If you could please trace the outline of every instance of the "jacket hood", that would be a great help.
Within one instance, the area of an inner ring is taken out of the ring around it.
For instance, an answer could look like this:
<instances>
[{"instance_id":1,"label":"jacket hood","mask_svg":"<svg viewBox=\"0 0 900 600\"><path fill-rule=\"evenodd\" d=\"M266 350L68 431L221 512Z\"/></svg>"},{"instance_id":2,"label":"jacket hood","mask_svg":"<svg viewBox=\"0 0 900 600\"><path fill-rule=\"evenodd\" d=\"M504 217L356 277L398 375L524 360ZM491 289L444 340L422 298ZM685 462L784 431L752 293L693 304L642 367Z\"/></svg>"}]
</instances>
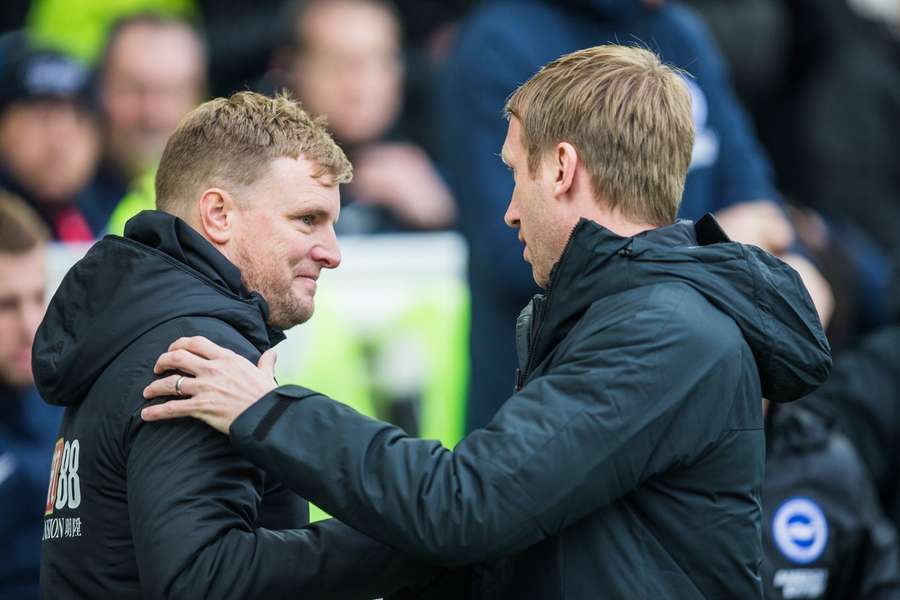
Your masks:
<instances>
[{"instance_id":1,"label":"jacket hood","mask_svg":"<svg viewBox=\"0 0 900 600\"><path fill-rule=\"evenodd\" d=\"M35 383L46 402L58 405L77 405L84 399L93 383L119 353L148 331L162 323L178 317L202 316L220 319L235 328L261 352L283 339L281 331L267 327L268 307L258 294L248 292L241 282L240 271L198 233L183 221L169 214L155 211L144 211L126 223L125 237L107 236L95 245L67 274L53 297L35 338L32 361Z\"/></svg>"},{"instance_id":2,"label":"jacket hood","mask_svg":"<svg viewBox=\"0 0 900 600\"><path fill-rule=\"evenodd\" d=\"M683 282L703 295L713 306L733 319L741 330L756 360L764 397L774 402L791 401L811 392L825 381L831 369L830 348L811 300L797 273L787 265L759 248L730 241L712 217L708 214L696 224L686 220L625 239L593 222L583 218L574 229L560 260L554 268L546 298L537 298L543 306L540 329L550 334L536 338L532 351L535 359L541 359L556 346L592 303L604 297L632 288L668 282Z\"/></svg>"}]
</instances>

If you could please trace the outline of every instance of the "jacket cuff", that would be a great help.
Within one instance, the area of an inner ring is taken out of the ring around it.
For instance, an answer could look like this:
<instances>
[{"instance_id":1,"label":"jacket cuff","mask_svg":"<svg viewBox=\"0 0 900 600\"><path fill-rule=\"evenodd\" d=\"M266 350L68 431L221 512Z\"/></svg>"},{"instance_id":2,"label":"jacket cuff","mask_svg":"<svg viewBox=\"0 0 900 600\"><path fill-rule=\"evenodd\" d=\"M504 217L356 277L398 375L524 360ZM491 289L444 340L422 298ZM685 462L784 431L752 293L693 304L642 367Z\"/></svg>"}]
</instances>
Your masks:
<instances>
[{"instance_id":1,"label":"jacket cuff","mask_svg":"<svg viewBox=\"0 0 900 600\"><path fill-rule=\"evenodd\" d=\"M252 438L259 442L263 441L278 420L292 403L313 396L321 395L320 393L300 386L290 385L278 387L264 396L239 415L232 423L228 432L234 441L248 441Z\"/></svg>"}]
</instances>

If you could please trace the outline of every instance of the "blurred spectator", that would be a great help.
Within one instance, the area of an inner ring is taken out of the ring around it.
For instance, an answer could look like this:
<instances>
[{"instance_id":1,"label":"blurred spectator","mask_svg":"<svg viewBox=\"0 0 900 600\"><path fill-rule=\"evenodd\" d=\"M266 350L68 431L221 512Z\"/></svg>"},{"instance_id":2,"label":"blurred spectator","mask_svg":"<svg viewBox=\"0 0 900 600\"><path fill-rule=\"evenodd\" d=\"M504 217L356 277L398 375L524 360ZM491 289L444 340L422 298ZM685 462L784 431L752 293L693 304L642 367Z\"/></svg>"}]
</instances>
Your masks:
<instances>
[{"instance_id":1,"label":"blurred spectator","mask_svg":"<svg viewBox=\"0 0 900 600\"><path fill-rule=\"evenodd\" d=\"M849 0L779 2L775 0L688 0L707 20L734 69L737 90L754 113L762 137L774 162L781 188L799 208L794 215L799 237L835 290L836 313L828 332L833 349L840 349L859 334L886 322L885 290L889 276L887 256L898 247L894 233L900 226L900 205L895 191L900 180L900 166L895 159L900 131L900 47L885 25L860 19L851 9L852 5L875 18L898 19L898 4L892 0Z\"/></svg>"},{"instance_id":2,"label":"blurred spectator","mask_svg":"<svg viewBox=\"0 0 900 600\"><path fill-rule=\"evenodd\" d=\"M817 598L830 600L888 598L900 598L900 551L894 526L885 516L866 468L848 440L836 432L820 417L796 405L774 406L768 408L766 435L767 439L766 474L763 486L763 529L764 559L761 570L766 599Z\"/></svg>"},{"instance_id":3,"label":"blurred spectator","mask_svg":"<svg viewBox=\"0 0 900 600\"><path fill-rule=\"evenodd\" d=\"M845 0L801 1L789 3L793 17L795 37L793 83L779 119L771 124L776 152L784 177L784 188L803 204L815 208L834 219L848 219L874 239L889 254L900 251L900 148L900 45L883 23L862 19L852 12Z\"/></svg>"},{"instance_id":4,"label":"blurred spectator","mask_svg":"<svg viewBox=\"0 0 900 600\"><path fill-rule=\"evenodd\" d=\"M33 50L19 34L5 36L2 42L3 65L0 86L0 186L15 192L35 208L48 224L55 238L65 241L88 241L94 238L99 229L89 216L95 212L97 199L95 191L90 182L96 170L100 144L95 117L88 104L88 72L77 63L59 53Z\"/></svg>"},{"instance_id":5,"label":"blurred spectator","mask_svg":"<svg viewBox=\"0 0 900 600\"><path fill-rule=\"evenodd\" d=\"M778 202L768 162L731 90L723 61L701 22L684 8L658 0L571 0L553 3L533 0L521 2L497 1L478 9L463 27L457 48L449 62L441 91L440 126L451 184L459 203L461 227L470 245L469 281L472 295L471 380L467 428L472 429L486 425L498 407L511 393L517 357L513 343L516 315L536 290L514 231L506 228L502 218L514 184L497 156L507 126L498 112L508 94L539 67L567 52L600 43L635 41L659 53L664 61L687 70L693 77L685 78L693 96L696 137L691 169L687 178L680 216L696 219L708 212L715 212L725 230L738 241L755 244L775 253L785 253L793 245L794 233ZM815 279L807 282L819 308L829 313L830 290L809 262L795 254L791 263Z\"/></svg>"},{"instance_id":6,"label":"blurred spectator","mask_svg":"<svg viewBox=\"0 0 900 600\"><path fill-rule=\"evenodd\" d=\"M290 88L311 112L327 116L330 127L354 163L354 180L344 193L345 199L356 201L343 210L338 226L343 233L366 233L382 231L443 228L453 224L456 208L448 187L424 149L412 141L399 120L402 109L405 71L401 43L401 25L395 10L389 3L378 0L310 0L296 3L290 13L293 39L287 77Z\"/></svg>"},{"instance_id":7,"label":"blurred spectator","mask_svg":"<svg viewBox=\"0 0 900 600\"><path fill-rule=\"evenodd\" d=\"M284 12L285 0L255 0L251 2L244 0L197 0L209 53L209 81L211 97L226 96L247 89L256 82L269 65L271 57L283 40L276 33L284 28L281 18Z\"/></svg>"},{"instance_id":8,"label":"blurred spectator","mask_svg":"<svg viewBox=\"0 0 900 600\"><path fill-rule=\"evenodd\" d=\"M790 36L790 21L789 10L783 0L682 0L688 5L699 11L707 23L730 69L735 89L743 104L751 113L756 114L769 108L769 103L784 83L785 74L788 67Z\"/></svg>"},{"instance_id":9,"label":"blurred spectator","mask_svg":"<svg viewBox=\"0 0 900 600\"><path fill-rule=\"evenodd\" d=\"M856 345L837 356L828 382L815 393L801 402L811 410L822 414L838 425L856 447L873 478L884 510L896 525L900 527L900 406L900 326L896 324L866 336Z\"/></svg>"},{"instance_id":10,"label":"blurred spectator","mask_svg":"<svg viewBox=\"0 0 900 600\"><path fill-rule=\"evenodd\" d=\"M188 22L177 18L151 14L140 14L120 20L111 30L100 66L99 77L99 97L104 120L105 154L99 177L105 202L111 209L124 196L132 180L156 166L168 139L182 117L199 103L205 94L207 61L204 46L198 33Z\"/></svg>"},{"instance_id":11,"label":"blurred spectator","mask_svg":"<svg viewBox=\"0 0 900 600\"><path fill-rule=\"evenodd\" d=\"M0 594L0 598L23 600L40 597L38 589L43 507L46 499L52 451L61 416L60 409L45 404L34 389L31 368L31 349L36 330L44 314L46 285L45 264L45 244L50 234L40 219L25 203L5 192L0 192L0 507Z\"/></svg>"},{"instance_id":12,"label":"blurred spectator","mask_svg":"<svg viewBox=\"0 0 900 600\"><path fill-rule=\"evenodd\" d=\"M162 14L182 18L192 18L196 16L196 0L31 0L25 24L30 37L38 43L54 48L89 64L95 64L103 50L108 30L114 23L127 16L142 13Z\"/></svg>"}]
</instances>

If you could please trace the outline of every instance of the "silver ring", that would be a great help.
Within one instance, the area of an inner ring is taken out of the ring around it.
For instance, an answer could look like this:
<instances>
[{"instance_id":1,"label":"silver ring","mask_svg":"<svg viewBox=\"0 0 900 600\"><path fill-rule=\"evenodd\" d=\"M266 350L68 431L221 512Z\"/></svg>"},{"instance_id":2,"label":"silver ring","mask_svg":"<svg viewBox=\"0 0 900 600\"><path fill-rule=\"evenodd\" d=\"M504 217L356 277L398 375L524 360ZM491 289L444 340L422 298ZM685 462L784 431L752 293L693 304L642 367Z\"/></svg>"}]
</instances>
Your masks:
<instances>
[{"instance_id":1,"label":"silver ring","mask_svg":"<svg viewBox=\"0 0 900 600\"><path fill-rule=\"evenodd\" d=\"M182 381L186 378L182 375L176 380L175 385L175 389L176 395L180 396L184 395L181 388Z\"/></svg>"}]
</instances>

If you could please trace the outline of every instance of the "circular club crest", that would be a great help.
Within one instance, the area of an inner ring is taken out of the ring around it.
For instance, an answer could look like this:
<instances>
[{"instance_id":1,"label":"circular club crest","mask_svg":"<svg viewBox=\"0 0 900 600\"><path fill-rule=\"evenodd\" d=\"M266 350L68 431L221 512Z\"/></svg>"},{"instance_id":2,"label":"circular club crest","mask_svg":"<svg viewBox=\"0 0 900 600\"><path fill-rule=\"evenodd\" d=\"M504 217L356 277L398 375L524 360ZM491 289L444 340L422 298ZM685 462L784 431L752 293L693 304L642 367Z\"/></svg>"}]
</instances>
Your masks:
<instances>
[{"instance_id":1,"label":"circular club crest","mask_svg":"<svg viewBox=\"0 0 900 600\"><path fill-rule=\"evenodd\" d=\"M818 504L811 500L804 498L793 498L783 503L776 512L773 522L774 538L780 551L789 559L797 563L805 564L816 560L822 553L826 546L828 535L828 527L826 519Z\"/></svg>"}]
</instances>

